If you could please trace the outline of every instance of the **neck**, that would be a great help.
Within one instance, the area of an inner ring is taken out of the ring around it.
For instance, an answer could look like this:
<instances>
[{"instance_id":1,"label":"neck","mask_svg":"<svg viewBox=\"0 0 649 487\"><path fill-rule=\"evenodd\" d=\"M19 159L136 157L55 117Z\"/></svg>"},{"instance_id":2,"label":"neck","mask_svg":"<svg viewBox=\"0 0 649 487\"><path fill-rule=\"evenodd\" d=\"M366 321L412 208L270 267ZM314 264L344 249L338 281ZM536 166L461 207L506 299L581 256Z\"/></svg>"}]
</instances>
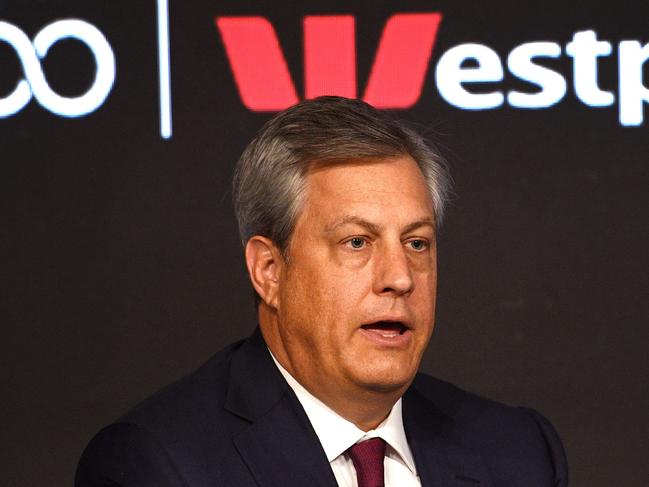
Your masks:
<instances>
[{"instance_id":1,"label":"neck","mask_svg":"<svg viewBox=\"0 0 649 487\"><path fill-rule=\"evenodd\" d=\"M387 397L385 394L369 396L364 400L359 400L358 395L353 400L338 400L328 401L324 398L319 398L333 410L342 417L346 419L354 424L363 431L368 431L376 428L386 419L395 403L399 399L400 395Z\"/></svg>"}]
</instances>

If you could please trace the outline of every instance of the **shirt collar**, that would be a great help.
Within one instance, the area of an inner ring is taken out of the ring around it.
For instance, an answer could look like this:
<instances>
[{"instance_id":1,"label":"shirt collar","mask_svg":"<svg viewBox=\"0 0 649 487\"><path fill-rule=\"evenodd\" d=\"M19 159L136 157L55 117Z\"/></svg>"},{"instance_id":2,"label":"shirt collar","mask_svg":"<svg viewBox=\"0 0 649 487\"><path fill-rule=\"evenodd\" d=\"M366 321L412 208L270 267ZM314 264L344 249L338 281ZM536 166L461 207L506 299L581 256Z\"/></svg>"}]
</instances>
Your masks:
<instances>
[{"instance_id":1,"label":"shirt collar","mask_svg":"<svg viewBox=\"0 0 649 487\"><path fill-rule=\"evenodd\" d=\"M365 432L349 421L339 415L304 388L288 371L282 367L271 352L271 357L282 375L296 395L307 415L321 443L329 462L331 462L353 445L361 441L377 437L382 438L401 458L410 471L416 476L416 470L413 456L406 438L402 417L402 402L401 398L395 403L386 419L375 429Z\"/></svg>"}]
</instances>

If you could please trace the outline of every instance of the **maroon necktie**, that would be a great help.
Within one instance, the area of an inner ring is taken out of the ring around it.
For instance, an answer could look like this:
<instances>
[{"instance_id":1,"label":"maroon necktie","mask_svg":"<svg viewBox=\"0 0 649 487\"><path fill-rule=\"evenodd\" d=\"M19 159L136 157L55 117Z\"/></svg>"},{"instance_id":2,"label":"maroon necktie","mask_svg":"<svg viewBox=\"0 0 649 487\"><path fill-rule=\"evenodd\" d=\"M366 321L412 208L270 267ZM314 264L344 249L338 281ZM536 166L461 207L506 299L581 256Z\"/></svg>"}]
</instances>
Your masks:
<instances>
[{"instance_id":1,"label":"maroon necktie","mask_svg":"<svg viewBox=\"0 0 649 487\"><path fill-rule=\"evenodd\" d=\"M347 451L353 462L356 471L358 487L384 487L384 460L386 445L384 440L380 438L375 438L355 444Z\"/></svg>"}]
</instances>

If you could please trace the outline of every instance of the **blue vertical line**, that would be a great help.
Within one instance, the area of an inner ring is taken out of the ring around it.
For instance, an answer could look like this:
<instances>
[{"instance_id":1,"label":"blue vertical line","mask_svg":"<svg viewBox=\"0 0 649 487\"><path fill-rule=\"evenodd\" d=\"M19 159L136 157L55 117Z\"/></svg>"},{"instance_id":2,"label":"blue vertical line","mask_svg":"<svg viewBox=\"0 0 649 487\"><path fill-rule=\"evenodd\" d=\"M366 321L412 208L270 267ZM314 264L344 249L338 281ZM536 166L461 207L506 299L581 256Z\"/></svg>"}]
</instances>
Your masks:
<instances>
[{"instance_id":1,"label":"blue vertical line","mask_svg":"<svg viewBox=\"0 0 649 487\"><path fill-rule=\"evenodd\" d=\"M170 138L172 133L171 99L170 76L170 56L169 33L169 17L168 0L157 0L158 20L158 53L159 75L160 115L160 130L161 136L165 139Z\"/></svg>"}]
</instances>

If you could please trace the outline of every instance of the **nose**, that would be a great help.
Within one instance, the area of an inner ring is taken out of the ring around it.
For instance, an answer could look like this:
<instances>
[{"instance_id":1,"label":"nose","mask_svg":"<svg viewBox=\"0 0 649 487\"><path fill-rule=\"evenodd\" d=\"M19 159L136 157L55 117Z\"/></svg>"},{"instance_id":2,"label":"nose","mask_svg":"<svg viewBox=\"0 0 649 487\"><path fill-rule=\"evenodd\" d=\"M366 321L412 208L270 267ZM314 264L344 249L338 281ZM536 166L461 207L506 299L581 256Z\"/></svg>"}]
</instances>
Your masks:
<instances>
[{"instance_id":1,"label":"nose","mask_svg":"<svg viewBox=\"0 0 649 487\"><path fill-rule=\"evenodd\" d=\"M375 254L376 261L374 267L374 292L379 295L392 294L396 296L409 295L414 289L414 282L411 268L406 251L400 241L395 243L383 245L381 251Z\"/></svg>"}]
</instances>

